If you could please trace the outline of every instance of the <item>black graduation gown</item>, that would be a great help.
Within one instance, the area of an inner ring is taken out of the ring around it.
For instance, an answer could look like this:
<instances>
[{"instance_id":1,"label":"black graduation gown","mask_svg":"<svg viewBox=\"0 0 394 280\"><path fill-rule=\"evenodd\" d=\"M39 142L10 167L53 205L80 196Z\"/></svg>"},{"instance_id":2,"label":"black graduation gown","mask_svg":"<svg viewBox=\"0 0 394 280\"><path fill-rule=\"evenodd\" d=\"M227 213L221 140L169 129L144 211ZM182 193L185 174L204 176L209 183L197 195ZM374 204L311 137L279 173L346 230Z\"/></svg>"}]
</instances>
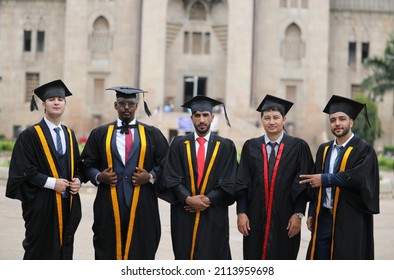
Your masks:
<instances>
[{"instance_id":1,"label":"black graduation gown","mask_svg":"<svg viewBox=\"0 0 394 280\"><path fill-rule=\"evenodd\" d=\"M308 199L305 185L299 185L299 174L309 174L313 166L313 160L309 146L304 140L289 136L285 134L278 149L276 160L278 165L274 169L272 179L274 180L273 191L270 191L271 186L267 186L268 179L264 180L265 162L268 170L268 158L263 152L264 136L247 140L243 147L237 175L237 194L242 193L247 194L247 208L246 213L249 219L251 229L248 236L244 238L243 249L244 259L278 259L291 260L297 258L300 242L300 233L292 238L288 237L287 225L290 218L295 212L297 202L304 208L300 211L305 211L306 203Z\"/></svg>"},{"instance_id":2,"label":"black graduation gown","mask_svg":"<svg viewBox=\"0 0 394 280\"><path fill-rule=\"evenodd\" d=\"M23 245L25 252L24 259L56 260L65 259L72 259L74 235L81 219L81 206L79 194L73 195L66 199L62 199L61 195L52 190L43 187L47 177L55 177L51 170L48 160L39 137L34 126L25 130L19 135L12 153L6 190L6 197L20 200L22 204L23 218L25 222L25 238L23 241ZM78 143L73 131L70 130L73 147L71 150L70 141L70 136L67 131L67 127L63 126L65 132L67 149L68 170L71 170L71 155L70 151L73 150L74 163L78 163L79 155ZM56 151L49 129L43 119L38 125L42 130L48 144L57 172L61 173L58 162L55 155ZM59 224L60 219L57 198L62 205L61 214L63 218L61 224L63 233L60 235L61 227ZM38 186L31 183L38 177L43 178L42 185ZM80 174L76 171L73 177L78 177L82 180ZM71 174L66 179L71 180Z\"/></svg>"},{"instance_id":3,"label":"black graduation gown","mask_svg":"<svg viewBox=\"0 0 394 280\"><path fill-rule=\"evenodd\" d=\"M232 141L211 133L205 163L203 183L207 176L206 188L202 182L200 189L195 186L197 181L197 167L194 132L184 136L178 136L171 143L164 170L163 181L164 186L174 197L168 196L167 201L171 203L171 231L173 250L176 259L197 259L201 260L216 259L231 259L229 240L229 227L228 206L234 203L234 187L237 167L236 150ZM211 206L202 212L192 213L188 212L184 209L186 197L193 194L193 188L196 195L204 193L211 201Z\"/></svg>"},{"instance_id":4,"label":"black graduation gown","mask_svg":"<svg viewBox=\"0 0 394 280\"><path fill-rule=\"evenodd\" d=\"M336 174L343 180L344 184L334 188L335 192L333 207L333 251L330 253L331 259L346 259L350 260L363 259L365 260L374 259L373 214L379 214L379 173L377 157L373 147L369 144L355 135L348 143L341 159L341 164L345 164L345 169ZM315 234L318 229L319 215L323 202L323 188L314 189L314 199L310 210L315 222L310 243L308 248L307 259L314 259L315 241ZM316 155L315 173L325 173L325 163L329 163L330 146L332 148L333 141L320 145Z\"/></svg>"},{"instance_id":5,"label":"black graduation gown","mask_svg":"<svg viewBox=\"0 0 394 280\"><path fill-rule=\"evenodd\" d=\"M120 212L118 204L112 195L110 186L103 184L98 184L96 197L94 203L94 223L92 228L94 233L93 242L95 250L95 259L102 259L112 260L121 259L132 259L137 260L150 259L154 259L159 244L161 233L161 227L159 214L158 201L159 189L162 172L163 161L168 149L168 142L160 130L152 126L137 122L138 126L143 127L146 135L146 151L142 167L149 172L154 169L156 173L156 181L153 186L149 183L139 187L139 195L135 196L136 192L133 190L133 198L137 199L135 204L135 215L133 218L131 214L127 224L133 224L133 229L130 233L130 238L125 234L117 235L118 224L116 217ZM116 125L116 122L96 128L92 131L81 154L81 163L84 169L92 167L102 171L109 167L106 155L106 142L107 132L110 125ZM120 192L116 186L117 195L117 199L119 199ZM111 138L116 136L115 128ZM126 228L129 226L122 224L121 228ZM111 151L112 156L118 151ZM140 157L141 149L140 147L138 158ZM130 208L130 213L133 206L132 204ZM114 172L118 172L115 168Z\"/></svg>"}]
</instances>

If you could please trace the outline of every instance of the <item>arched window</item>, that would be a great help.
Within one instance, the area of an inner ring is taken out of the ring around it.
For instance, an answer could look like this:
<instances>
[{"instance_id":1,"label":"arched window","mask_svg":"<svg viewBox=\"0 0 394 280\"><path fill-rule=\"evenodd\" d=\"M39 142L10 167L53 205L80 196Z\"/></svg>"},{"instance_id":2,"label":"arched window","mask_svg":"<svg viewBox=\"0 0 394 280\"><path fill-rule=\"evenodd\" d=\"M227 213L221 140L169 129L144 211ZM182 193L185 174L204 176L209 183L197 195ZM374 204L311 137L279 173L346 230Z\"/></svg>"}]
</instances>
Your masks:
<instances>
[{"instance_id":1,"label":"arched window","mask_svg":"<svg viewBox=\"0 0 394 280\"><path fill-rule=\"evenodd\" d=\"M111 38L109 30L109 24L106 18L102 16L101 16L97 18L93 24L93 31L90 36L89 45L90 50L92 51L93 57L94 58L100 58L102 55L107 53L111 48Z\"/></svg>"},{"instance_id":2,"label":"arched window","mask_svg":"<svg viewBox=\"0 0 394 280\"><path fill-rule=\"evenodd\" d=\"M207 20L207 12L203 4L199 1L196 1L190 9L189 18L191 20L200 20L204 21Z\"/></svg>"},{"instance_id":3,"label":"arched window","mask_svg":"<svg viewBox=\"0 0 394 280\"><path fill-rule=\"evenodd\" d=\"M284 50L284 59L287 61L299 61L303 56L303 45L301 37L301 31L299 27L295 24L294 23L290 25L289 25L285 32L284 47L283 52Z\"/></svg>"}]
</instances>

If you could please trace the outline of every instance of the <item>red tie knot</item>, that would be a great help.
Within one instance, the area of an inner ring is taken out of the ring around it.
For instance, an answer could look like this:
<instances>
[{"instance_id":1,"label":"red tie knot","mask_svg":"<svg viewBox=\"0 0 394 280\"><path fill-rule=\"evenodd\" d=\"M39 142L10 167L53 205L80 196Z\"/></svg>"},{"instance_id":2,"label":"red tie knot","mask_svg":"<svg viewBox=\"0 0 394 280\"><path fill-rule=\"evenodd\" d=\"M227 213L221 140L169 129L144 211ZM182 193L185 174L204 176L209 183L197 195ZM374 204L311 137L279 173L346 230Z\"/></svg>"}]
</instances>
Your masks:
<instances>
[{"instance_id":1,"label":"red tie knot","mask_svg":"<svg viewBox=\"0 0 394 280\"><path fill-rule=\"evenodd\" d=\"M206 139L202 137L198 137L200 138L197 138L197 142L201 145L204 145L206 141Z\"/></svg>"}]
</instances>

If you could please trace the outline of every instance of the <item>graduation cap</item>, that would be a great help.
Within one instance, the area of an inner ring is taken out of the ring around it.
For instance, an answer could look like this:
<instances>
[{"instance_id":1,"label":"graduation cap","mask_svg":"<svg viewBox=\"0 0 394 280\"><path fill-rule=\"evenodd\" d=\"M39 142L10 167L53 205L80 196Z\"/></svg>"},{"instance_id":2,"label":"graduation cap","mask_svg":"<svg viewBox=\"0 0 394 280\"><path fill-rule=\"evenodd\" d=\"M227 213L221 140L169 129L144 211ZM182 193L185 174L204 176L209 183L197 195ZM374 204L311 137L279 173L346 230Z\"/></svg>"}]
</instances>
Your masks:
<instances>
[{"instance_id":1,"label":"graduation cap","mask_svg":"<svg viewBox=\"0 0 394 280\"><path fill-rule=\"evenodd\" d=\"M224 109L226 121L229 127L230 126L231 127L227 114L225 106L223 102L201 95L197 95L192 98L182 105L181 107L188 108L193 112L191 113L193 113L197 111L203 112L204 111L208 111L212 114L213 107L217 106L222 104Z\"/></svg>"},{"instance_id":2,"label":"graduation cap","mask_svg":"<svg viewBox=\"0 0 394 280\"><path fill-rule=\"evenodd\" d=\"M365 103L361 103L357 101L351 99L336 95L333 95L328 102L323 111L324 113L331 114L338 112L343 112L347 114L351 119L355 120L356 118L363 108L365 108L365 116L368 124L370 127L370 125L367 113L367 108Z\"/></svg>"},{"instance_id":3,"label":"graduation cap","mask_svg":"<svg viewBox=\"0 0 394 280\"><path fill-rule=\"evenodd\" d=\"M71 96L72 94L63 82L59 79L60 80L55 80L53 81L40 86L40 87L36 88L33 92L34 93L31 100L30 109L31 111L38 110L38 107L34 97L34 94L38 97L44 102L49 98L54 97L64 97Z\"/></svg>"},{"instance_id":4,"label":"graduation cap","mask_svg":"<svg viewBox=\"0 0 394 280\"><path fill-rule=\"evenodd\" d=\"M119 98L136 98L137 96L137 94L143 94L144 109L147 115L151 117L151 113L149 109L147 104L144 99L144 94L148 92L138 88L134 88L125 86L120 86L118 87L113 87L105 89L107 90L114 90L116 93L116 97Z\"/></svg>"},{"instance_id":5,"label":"graduation cap","mask_svg":"<svg viewBox=\"0 0 394 280\"><path fill-rule=\"evenodd\" d=\"M256 110L257 111L262 113L268 109L277 108L281 109L284 115L284 117L293 105L293 103L289 101L280 98L267 94L259 105Z\"/></svg>"}]
</instances>

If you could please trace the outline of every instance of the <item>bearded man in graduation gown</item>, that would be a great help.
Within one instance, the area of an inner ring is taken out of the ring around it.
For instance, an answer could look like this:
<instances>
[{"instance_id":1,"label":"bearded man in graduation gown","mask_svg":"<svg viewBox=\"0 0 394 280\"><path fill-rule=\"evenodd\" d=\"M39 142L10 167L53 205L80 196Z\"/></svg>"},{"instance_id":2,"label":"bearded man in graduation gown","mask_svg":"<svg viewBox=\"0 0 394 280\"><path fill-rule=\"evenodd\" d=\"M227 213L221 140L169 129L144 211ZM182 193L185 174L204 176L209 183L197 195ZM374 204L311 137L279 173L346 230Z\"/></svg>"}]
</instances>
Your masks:
<instances>
[{"instance_id":1,"label":"bearded man in graduation gown","mask_svg":"<svg viewBox=\"0 0 394 280\"><path fill-rule=\"evenodd\" d=\"M231 259L229 240L229 229L228 206L234 203L234 188L237 165L236 150L233 142L216 134L210 130L214 117L212 108L223 103L205 96L198 95L188 101L182 106L191 110L191 118L195 131L184 136L177 136L171 144L166 161L163 178L163 183L168 193L172 194L172 198L166 200L171 203L171 233L174 256L178 260L220 260ZM226 119L229 124L226 111L224 107Z\"/></svg>"},{"instance_id":2,"label":"bearded man in graduation gown","mask_svg":"<svg viewBox=\"0 0 394 280\"><path fill-rule=\"evenodd\" d=\"M146 94L142 89L127 87L115 87L107 89L117 92L114 107L118 114L118 119L114 122L95 128L90 134L81 155L82 164L88 179L98 188L94 204L93 242L95 250L95 259L118 260L124 259L135 260L151 260L155 258L161 235L161 228L158 203L159 188L164 159L168 148L167 140L158 128L137 121L135 115L138 105L137 95ZM147 116L151 115L145 100L144 106Z\"/></svg>"},{"instance_id":3,"label":"bearded man in graduation gown","mask_svg":"<svg viewBox=\"0 0 394 280\"><path fill-rule=\"evenodd\" d=\"M313 165L313 158L308 144L302 139L291 136L284 132L285 116L294 103L271 95L266 96L256 110L260 112L265 132L263 136L247 140L243 146L237 176L237 222L238 230L244 235L243 242L243 251L244 259L289 260L295 260L299 251L300 239L301 221L304 215L308 199L307 186L299 184L299 175L311 170Z\"/></svg>"},{"instance_id":4,"label":"bearded man in graduation gown","mask_svg":"<svg viewBox=\"0 0 394 280\"><path fill-rule=\"evenodd\" d=\"M66 107L66 96L72 95L64 83L60 80L55 80L39 87L34 90L34 94L42 100L45 115L40 122L24 130L19 136L16 142L12 153L6 190L6 197L20 200L22 204L23 218L25 222L25 238L22 243L25 251L23 259L46 260L70 260L73 256L74 235L81 219L81 206L79 194L82 178L76 167L79 159L78 144L74 132L60 121ZM33 95L31 105L32 112L38 108Z\"/></svg>"},{"instance_id":5,"label":"bearded man in graduation gown","mask_svg":"<svg viewBox=\"0 0 394 280\"><path fill-rule=\"evenodd\" d=\"M374 259L373 215L379 213L379 173L377 156L372 146L355 135L352 130L356 118L364 107L366 119L369 125L366 105L345 97L333 95L322 112L329 114L330 128L336 140L321 144L316 152L316 163L314 169L314 174L303 174L300 183L309 183L314 189L314 196L309 210L308 227L312 233L306 259L339 260Z\"/></svg>"}]
</instances>

